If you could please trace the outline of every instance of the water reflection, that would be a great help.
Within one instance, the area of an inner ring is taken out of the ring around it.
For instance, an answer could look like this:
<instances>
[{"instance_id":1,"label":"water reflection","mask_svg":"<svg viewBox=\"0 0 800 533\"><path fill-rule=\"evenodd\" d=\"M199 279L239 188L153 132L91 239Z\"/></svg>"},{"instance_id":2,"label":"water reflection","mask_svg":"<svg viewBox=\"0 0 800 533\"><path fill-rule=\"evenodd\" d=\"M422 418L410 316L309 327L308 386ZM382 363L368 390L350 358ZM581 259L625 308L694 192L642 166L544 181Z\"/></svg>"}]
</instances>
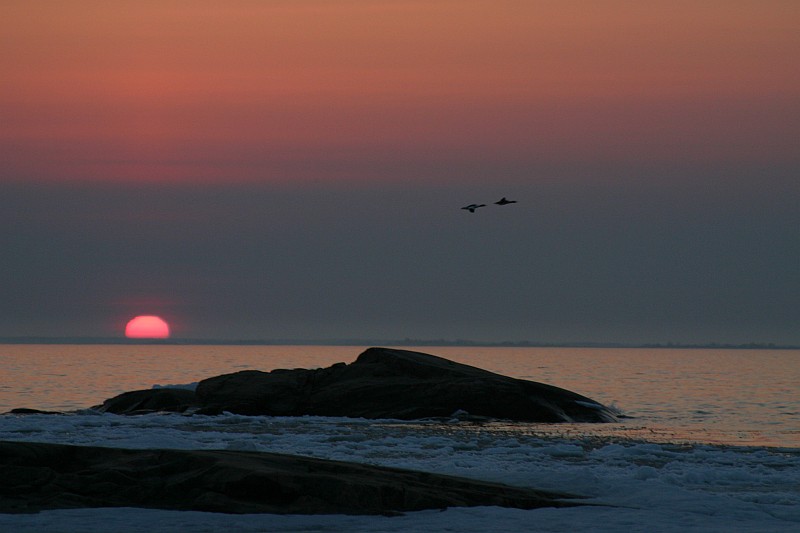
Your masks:
<instances>
[{"instance_id":1,"label":"water reflection","mask_svg":"<svg viewBox=\"0 0 800 533\"><path fill-rule=\"evenodd\" d=\"M776 350L725 350L546 348L423 347L419 350L503 374L564 387L613 407L631 417L618 424L588 425L484 425L486 431L534 432L539 435L656 440L667 442L701 442L727 444L800 447L800 352ZM367 347L353 346L260 346L0 345L0 363L11 377L0 388L0 413L20 406L48 410L69 410L96 405L118 393L166 384L191 383L212 376L244 369L307 368L325 367L337 362L351 362Z\"/></svg>"}]
</instances>

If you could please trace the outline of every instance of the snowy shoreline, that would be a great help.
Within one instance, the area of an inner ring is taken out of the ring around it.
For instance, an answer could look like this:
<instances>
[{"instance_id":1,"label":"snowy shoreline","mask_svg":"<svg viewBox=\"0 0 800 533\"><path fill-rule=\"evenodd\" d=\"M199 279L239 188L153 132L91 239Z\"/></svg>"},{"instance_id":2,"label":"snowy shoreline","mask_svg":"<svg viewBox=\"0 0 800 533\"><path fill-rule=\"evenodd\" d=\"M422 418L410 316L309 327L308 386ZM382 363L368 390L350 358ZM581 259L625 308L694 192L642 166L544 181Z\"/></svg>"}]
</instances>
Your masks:
<instances>
[{"instance_id":1,"label":"snowy shoreline","mask_svg":"<svg viewBox=\"0 0 800 533\"><path fill-rule=\"evenodd\" d=\"M4 480L0 496L0 513L29 513L47 510L104 507L135 507L179 511L199 511L232 514L270 513L275 514L345 514L390 516L408 512L455 507L496 506L523 509L582 505L576 495L540 491L431 473L276 453L221 450L134 449L0 440L0 478Z\"/></svg>"},{"instance_id":2,"label":"snowy shoreline","mask_svg":"<svg viewBox=\"0 0 800 533\"><path fill-rule=\"evenodd\" d=\"M517 427L455 423L418 423L318 417L281 418L277 417L152 415L132 417L83 413L66 415L0 416L0 440L63 443L143 449L152 448L265 451L433 472L556 492L568 492L588 497L588 502L614 506L526 511L494 507L452 508L443 512L421 511L394 518L349 516L281 517L274 515L221 516L211 513L158 511L124 508L51 511L26 516L0 515L0 528L17 531L103 531L112 526L122 532L173 531L189 527L211 532L236 524L238 531L289 531L306 530L401 531L408 530L445 531L455 526L464 531L504 530L509 531L614 531L697 532L704 531L783 532L796 531L800 525L800 449L791 449L649 442L580 435L573 431L567 438L535 434Z\"/></svg>"}]
</instances>

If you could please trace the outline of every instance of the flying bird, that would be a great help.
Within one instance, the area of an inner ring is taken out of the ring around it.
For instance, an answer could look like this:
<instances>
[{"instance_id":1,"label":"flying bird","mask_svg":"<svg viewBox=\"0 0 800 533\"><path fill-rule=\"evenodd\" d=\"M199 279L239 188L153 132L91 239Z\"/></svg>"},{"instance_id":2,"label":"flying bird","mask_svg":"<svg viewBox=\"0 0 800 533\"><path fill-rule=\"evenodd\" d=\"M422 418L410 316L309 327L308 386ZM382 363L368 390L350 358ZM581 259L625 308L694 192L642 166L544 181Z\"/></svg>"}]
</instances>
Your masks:
<instances>
[{"instance_id":1,"label":"flying bird","mask_svg":"<svg viewBox=\"0 0 800 533\"><path fill-rule=\"evenodd\" d=\"M495 202L496 205L505 205L514 203L518 203L517 202L516 200L508 200L504 197L499 200L500 201Z\"/></svg>"},{"instance_id":2,"label":"flying bird","mask_svg":"<svg viewBox=\"0 0 800 533\"><path fill-rule=\"evenodd\" d=\"M470 205L460 208L466 210L467 210L471 213L474 213L476 209L487 206L485 205L487 204L470 204Z\"/></svg>"}]
</instances>

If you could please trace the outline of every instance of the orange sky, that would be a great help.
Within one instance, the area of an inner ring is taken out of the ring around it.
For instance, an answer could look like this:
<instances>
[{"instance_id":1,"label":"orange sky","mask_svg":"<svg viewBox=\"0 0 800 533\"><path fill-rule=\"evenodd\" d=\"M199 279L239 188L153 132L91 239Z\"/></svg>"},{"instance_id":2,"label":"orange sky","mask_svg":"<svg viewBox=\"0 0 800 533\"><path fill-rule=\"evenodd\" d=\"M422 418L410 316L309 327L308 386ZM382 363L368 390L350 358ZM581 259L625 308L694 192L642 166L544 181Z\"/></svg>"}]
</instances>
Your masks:
<instances>
[{"instance_id":1,"label":"orange sky","mask_svg":"<svg viewBox=\"0 0 800 533\"><path fill-rule=\"evenodd\" d=\"M772 342L798 344L800 153L800 0L0 0L0 335L119 335L126 319L139 314L160 315L175 327L174 336L236 338L457 338L612 341ZM474 214L460 209L472 202L489 204ZM494 206L503 195L519 203Z\"/></svg>"},{"instance_id":2,"label":"orange sky","mask_svg":"<svg viewBox=\"0 0 800 533\"><path fill-rule=\"evenodd\" d=\"M326 1L61 1L6 0L0 6L0 73L0 154L5 161L1 181L65 180L227 181L406 177L421 172L429 179L451 179L436 169L453 161L515 164L520 175L534 170L541 160L656 164L677 159L756 163L795 160L800 86L800 3L793 0L647 1Z\"/></svg>"}]
</instances>

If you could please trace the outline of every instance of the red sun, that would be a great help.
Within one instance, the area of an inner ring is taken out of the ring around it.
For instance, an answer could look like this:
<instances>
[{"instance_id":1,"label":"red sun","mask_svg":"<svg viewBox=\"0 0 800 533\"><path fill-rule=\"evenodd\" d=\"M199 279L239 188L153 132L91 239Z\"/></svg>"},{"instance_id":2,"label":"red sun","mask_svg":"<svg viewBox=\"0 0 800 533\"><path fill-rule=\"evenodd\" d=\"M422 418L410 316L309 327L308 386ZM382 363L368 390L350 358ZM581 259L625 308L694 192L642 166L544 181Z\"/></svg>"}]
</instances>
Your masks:
<instances>
[{"instance_id":1,"label":"red sun","mask_svg":"<svg viewBox=\"0 0 800 533\"><path fill-rule=\"evenodd\" d=\"M170 334L169 326L164 320L157 316L147 315L142 315L134 318L127 323L125 330L125 336L128 338L168 338Z\"/></svg>"}]
</instances>

